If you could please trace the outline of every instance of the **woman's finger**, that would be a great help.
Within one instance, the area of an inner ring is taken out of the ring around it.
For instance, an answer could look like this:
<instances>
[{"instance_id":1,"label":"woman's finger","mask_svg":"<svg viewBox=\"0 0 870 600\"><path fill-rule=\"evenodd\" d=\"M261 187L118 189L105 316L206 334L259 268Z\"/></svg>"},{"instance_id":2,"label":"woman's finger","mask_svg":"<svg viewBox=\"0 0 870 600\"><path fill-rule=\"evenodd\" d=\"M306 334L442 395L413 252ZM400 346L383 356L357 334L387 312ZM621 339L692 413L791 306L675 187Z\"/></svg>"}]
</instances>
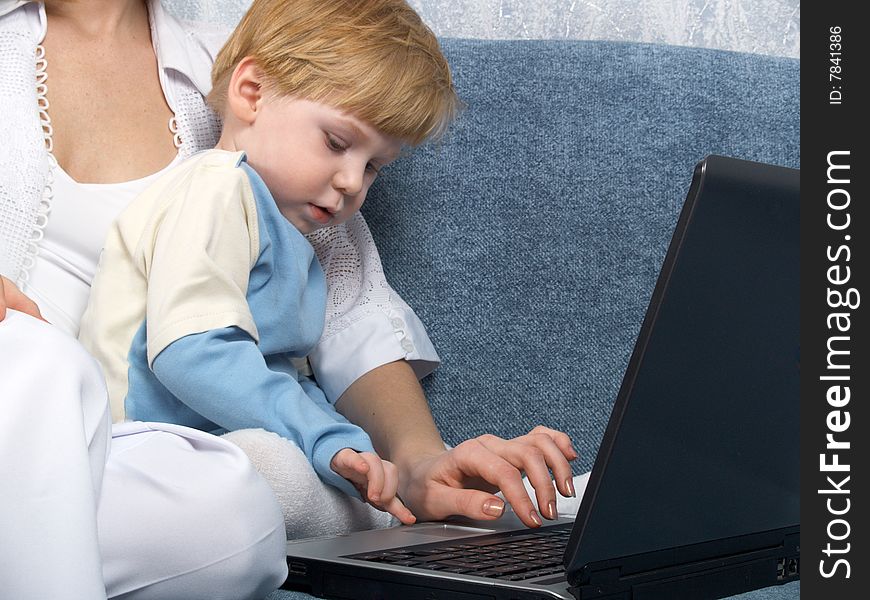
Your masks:
<instances>
[{"instance_id":1,"label":"woman's finger","mask_svg":"<svg viewBox=\"0 0 870 600\"><path fill-rule=\"evenodd\" d=\"M508 503L510 503L518 517L527 527L538 527L542 525L542 520L527 493L519 470L504 458L491 451L479 439L472 439L462 443L454 448L454 459L460 472L466 476L478 477L500 489Z\"/></svg>"},{"instance_id":2,"label":"woman's finger","mask_svg":"<svg viewBox=\"0 0 870 600\"><path fill-rule=\"evenodd\" d=\"M526 443L533 445L543 454L545 462L552 473L561 494L566 497L573 497L574 493L572 482L573 473L563 448L558 445L556 439L546 433L533 433L526 436ZM571 449L570 440L567 446Z\"/></svg>"},{"instance_id":3,"label":"woman's finger","mask_svg":"<svg viewBox=\"0 0 870 600\"><path fill-rule=\"evenodd\" d=\"M544 453L546 462L553 475L558 489L564 497L575 497L572 470L568 461L576 459L578 455L572 444L568 435L562 432L542 426L537 426L530 433L511 440L533 445L538 448Z\"/></svg>"},{"instance_id":4,"label":"woman's finger","mask_svg":"<svg viewBox=\"0 0 870 600\"><path fill-rule=\"evenodd\" d=\"M506 508L506 502L495 495L476 489L451 487L445 484L440 483L431 486L422 502L424 507L424 512L426 520L443 520L452 516L462 516L476 520L496 520L504 515Z\"/></svg>"},{"instance_id":5,"label":"woman's finger","mask_svg":"<svg viewBox=\"0 0 870 600\"><path fill-rule=\"evenodd\" d=\"M535 492L540 514L549 519L557 519L557 502L555 490L546 459L545 452L535 444L489 437L481 442L495 454L503 457L515 467L526 474ZM561 460L566 461L551 440L549 450L554 450Z\"/></svg>"},{"instance_id":6,"label":"woman's finger","mask_svg":"<svg viewBox=\"0 0 870 600\"><path fill-rule=\"evenodd\" d=\"M540 425L531 430L530 435L543 434L548 436L553 441L565 458L569 461L573 461L579 456L574 448L569 436L566 433Z\"/></svg>"}]
</instances>

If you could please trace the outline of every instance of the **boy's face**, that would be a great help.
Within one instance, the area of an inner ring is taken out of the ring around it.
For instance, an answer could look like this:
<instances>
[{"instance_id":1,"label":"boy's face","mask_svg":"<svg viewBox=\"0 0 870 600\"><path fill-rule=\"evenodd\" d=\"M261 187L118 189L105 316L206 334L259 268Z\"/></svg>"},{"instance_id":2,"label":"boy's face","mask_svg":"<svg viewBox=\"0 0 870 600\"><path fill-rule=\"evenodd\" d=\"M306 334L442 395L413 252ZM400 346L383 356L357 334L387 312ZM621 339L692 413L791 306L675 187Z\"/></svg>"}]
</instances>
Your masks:
<instances>
[{"instance_id":1,"label":"boy's face","mask_svg":"<svg viewBox=\"0 0 870 600\"><path fill-rule=\"evenodd\" d=\"M400 140L386 136L361 120L323 103L292 98L274 98L263 103L242 148L246 152L249 163L263 179L274 197L281 213L303 234L347 221L363 204L368 190L379 170L394 160L404 146Z\"/></svg>"}]
</instances>

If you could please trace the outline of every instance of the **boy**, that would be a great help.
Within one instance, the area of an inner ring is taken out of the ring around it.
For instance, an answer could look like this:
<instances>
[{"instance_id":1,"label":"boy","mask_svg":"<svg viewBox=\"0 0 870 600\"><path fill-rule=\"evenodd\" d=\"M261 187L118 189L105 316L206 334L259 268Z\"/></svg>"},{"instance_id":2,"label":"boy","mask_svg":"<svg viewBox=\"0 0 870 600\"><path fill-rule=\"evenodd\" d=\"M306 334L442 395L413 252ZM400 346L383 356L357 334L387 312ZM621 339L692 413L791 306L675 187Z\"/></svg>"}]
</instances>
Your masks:
<instances>
[{"instance_id":1,"label":"boy","mask_svg":"<svg viewBox=\"0 0 870 600\"><path fill-rule=\"evenodd\" d=\"M454 116L458 105L447 64L433 35L404 0L293 0L256 0L215 60L209 101L225 123L215 150L198 154L162 176L121 214L106 242L79 337L105 369L114 419L165 421L214 432L261 427L296 442L323 480L353 495L355 487L368 502L410 524L416 519L396 496L396 468L376 455L367 434L338 414L314 382L298 372L293 359L303 359L319 339L323 327L326 289L323 273L304 234L345 221L358 211L379 170L394 160L405 145L415 145L440 134Z\"/></svg>"}]
</instances>

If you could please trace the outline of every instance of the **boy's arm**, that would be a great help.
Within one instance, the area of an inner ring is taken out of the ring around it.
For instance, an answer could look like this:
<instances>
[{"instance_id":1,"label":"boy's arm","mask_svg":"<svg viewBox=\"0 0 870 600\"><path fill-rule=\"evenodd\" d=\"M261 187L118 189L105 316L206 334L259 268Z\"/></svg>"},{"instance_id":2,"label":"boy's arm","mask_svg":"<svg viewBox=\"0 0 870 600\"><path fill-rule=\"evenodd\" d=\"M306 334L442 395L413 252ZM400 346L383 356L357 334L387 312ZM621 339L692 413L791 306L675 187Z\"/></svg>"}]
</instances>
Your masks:
<instances>
[{"instance_id":1,"label":"boy's arm","mask_svg":"<svg viewBox=\"0 0 870 600\"><path fill-rule=\"evenodd\" d=\"M359 451L372 451L370 440L361 429L343 421L334 412L314 404L294 377L277 369L270 369L257 344L258 333L246 299L250 270L256 262L261 246L256 203L248 177L238 165L241 153L206 153L191 160L188 170L179 170L162 188L155 188L154 204L166 206L158 218L151 215L143 232L138 235L140 256L135 257L147 279L146 328L147 363L161 383L183 403L217 425L227 429L262 427L297 442L322 479L355 496L354 488L330 468L330 461L337 451L349 447ZM137 221L135 231L143 231Z\"/></svg>"},{"instance_id":2,"label":"boy's arm","mask_svg":"<svg viewBox=\"0 0 870 600\"><path fill-rule=\"evenodd\" d=\"M359 452L374 452L369 438L362 429L345 421L326 403L318 403L308 396L295 378L286 373L270 370L254 340L248 333L235 326L186 336L168 345L153 361L152 370L159 381L182 403L219 426L229 430L248 428L262 428L276 433L296 443L305 454L321 478L351 495L357 495L352 484L332 470L330 464L336 453L345 448L351 448Z\"/></svg>"},{"instance_id":3,"label":"boy's arm","mask_svg":"<svg viewBox=\"0 0 870 600\"><path fill-rule=\"evenodd\" d=\"M421 520L439 520L455 514L483 520L497 518L503 514L504 502L492 493L501 490L517 515L528 527L540 526L541 520L522 484L522 474L526 473L534 486L538 503L545 517L555 519L555 495L550 469L563 496L573 496L571 468L568 461L577 457L566 434L538 426L528 434L507 441L487 434L467 441L447 451L436 427L421 387L411 367L404 361L397 361L372 370L352 384L335 405L339 412L367 431L380 455L396 464L399 470L399 495L407 507Z\"/></svg>"}]
</instances>

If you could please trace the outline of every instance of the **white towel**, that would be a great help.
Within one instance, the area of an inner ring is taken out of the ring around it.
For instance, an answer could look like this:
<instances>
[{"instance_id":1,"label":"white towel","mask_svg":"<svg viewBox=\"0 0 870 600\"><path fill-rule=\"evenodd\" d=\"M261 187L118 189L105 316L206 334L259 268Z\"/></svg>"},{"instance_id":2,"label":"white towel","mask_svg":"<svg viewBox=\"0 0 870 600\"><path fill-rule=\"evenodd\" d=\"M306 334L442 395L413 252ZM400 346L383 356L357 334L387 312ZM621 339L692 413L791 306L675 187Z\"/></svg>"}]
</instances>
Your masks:
<instances>
[{"instance_id":1,"label":"white towel","mask_svg":"<svg viewBox=\"0 0 870 600\"><path fill-rule=\"evenodd\" d=\"M245 429L224 434L224 438L240 447L248 456L254 466L273 489L283 512L288 539L297 539L338 535L361 530L385 528L398 523L390 514L381 511L322 482L300 449L292 442L273 433L260 429Z\"/></svg>"}]
</instances>

